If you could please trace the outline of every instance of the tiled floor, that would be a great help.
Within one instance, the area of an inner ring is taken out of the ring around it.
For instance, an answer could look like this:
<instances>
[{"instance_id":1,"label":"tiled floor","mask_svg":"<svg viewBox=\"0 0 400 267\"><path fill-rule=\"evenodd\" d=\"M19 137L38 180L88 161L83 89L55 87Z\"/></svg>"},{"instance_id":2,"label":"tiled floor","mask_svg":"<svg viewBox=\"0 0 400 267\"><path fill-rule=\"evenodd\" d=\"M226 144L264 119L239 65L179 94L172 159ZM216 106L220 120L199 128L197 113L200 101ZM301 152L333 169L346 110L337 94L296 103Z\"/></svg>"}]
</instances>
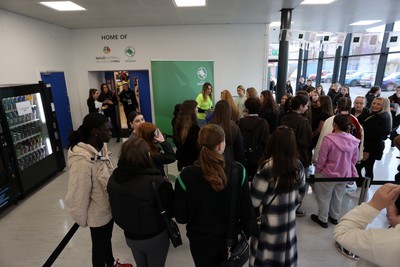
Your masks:
<instances>
[{"instance_id":1,"label":"tiled floor","mask_svg":"<svg viewBox=\"0 0 400 267\"><path fill-rule=\"evenodd\" d=\"M66 192L68 177L67 168L62 173L19 203L0 214L0 266L14 267L27 266L42 266L57 245L72 226L73 222L65 209L63 200ZM307 213L306 217L297 219L298 248L299 252L299 267L350 267L355 266L356 262L345 257L335 250L332 234L334 227L330 224L328 229L324 229L311 221L310 214L318 211L314 195L310 189L304 200L303 207ZM89 230L85 228L80 228L56 261L53 266L91 266L91 244ZM391 148L387 141L384 158L375 164L375 180L392 180L399 162L395 157L400 153L395 149ZM184 226L180 225L184 244L177 248L170 247L166 267L194 267L185 233ZM130 251L126 246L122 230L115 225L113 237L113 245L114 255L124 262L134 262ZM114 163L119 155L120 143L116 144L113 138L109 146L113 154ZM343 213L357 204L355 200L351 199L346 196L343 202ZM373 224L374 227L386 227L385 216L383 211ZM169 174L177 174L176 166L173 164L169 166ZM373 185L370 190L370 197L377 187Z\"/></svg>"}]
</instances>

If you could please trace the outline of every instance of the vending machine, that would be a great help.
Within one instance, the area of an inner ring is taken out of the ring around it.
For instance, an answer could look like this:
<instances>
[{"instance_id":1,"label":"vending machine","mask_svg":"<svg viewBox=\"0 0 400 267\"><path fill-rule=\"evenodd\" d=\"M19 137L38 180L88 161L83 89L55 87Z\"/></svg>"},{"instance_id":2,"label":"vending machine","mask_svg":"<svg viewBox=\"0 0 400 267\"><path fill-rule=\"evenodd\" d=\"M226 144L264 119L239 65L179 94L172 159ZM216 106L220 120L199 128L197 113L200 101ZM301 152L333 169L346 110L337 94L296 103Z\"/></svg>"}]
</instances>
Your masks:
<instances>
[{"instance_id":1,"label":"vending machine","mask_svg":"<svg viewBox=\"0 0 400 267\"><path fill-rule=\"evenodd\" d=\"M65 167L65 163L64 154L59 136L55 111L50 88L40 81L38 84L23 85L15 86L4 86L0 88L0 110L2 133L9 155L9 160L19 185L19 194L23 196L61 170Z\"/></svg>"},{"instance_id":2,"label":"vending machine","mask_svg":"<svg viewBox=\"0 0 400 267\"><path fill-rule=\"evenodd\" d=\"M20 188L18 184L16 172L11 160L12 155L10 150L8 149L8 145L4 137L2 128L0 123L0 211L4 210L7 207L11 204L16 202L16 201L21 194Z\"/></svg>"}]
</instances>

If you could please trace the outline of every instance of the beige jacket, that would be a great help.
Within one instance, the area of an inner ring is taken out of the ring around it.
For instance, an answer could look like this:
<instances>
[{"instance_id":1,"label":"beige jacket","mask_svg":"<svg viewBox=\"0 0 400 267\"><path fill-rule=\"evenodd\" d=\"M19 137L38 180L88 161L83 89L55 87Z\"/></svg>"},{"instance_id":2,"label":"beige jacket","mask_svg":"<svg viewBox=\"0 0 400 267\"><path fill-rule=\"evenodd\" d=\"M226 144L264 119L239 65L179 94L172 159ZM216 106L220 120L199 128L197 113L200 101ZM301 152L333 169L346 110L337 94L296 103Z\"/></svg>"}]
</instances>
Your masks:
<instances>
[{"instance_id":1,"label":"beige jacket","mask_svg":"<svg viewBox=\"0 0 400 267\"><path fill-rule=\"evenodd\" d=\"M109 179L114 169L114 167L109 157L106 144L104 144L101 153L102 157L99 156L99 152L91 145L80 142L68 151L69 181L65 201L67 209L74 221L83 227L99 227L108 223L112 218L110 206L108 198L107 185Z\"/></svg>"},{"instance_id":2,"label":"beige jacket","mask_svg":"<svg viewBox=\"0 0 400 267\"><path fill-rule=\"evenodd\" d=\"M398 225L394 228L386 229L376 229L372 228L366 229L367 225L372 222L379 213L380 212L366 203L362 203L361 205L356 207L347 213L341 220L339 224L335 227L334 236L337 242L345 248L359 256L360 258L356 267L375 267L379 266L384 267L392 267L400 265L400 255L399 251L400 243L400 225Z\"/></svg>"}]
</instances>

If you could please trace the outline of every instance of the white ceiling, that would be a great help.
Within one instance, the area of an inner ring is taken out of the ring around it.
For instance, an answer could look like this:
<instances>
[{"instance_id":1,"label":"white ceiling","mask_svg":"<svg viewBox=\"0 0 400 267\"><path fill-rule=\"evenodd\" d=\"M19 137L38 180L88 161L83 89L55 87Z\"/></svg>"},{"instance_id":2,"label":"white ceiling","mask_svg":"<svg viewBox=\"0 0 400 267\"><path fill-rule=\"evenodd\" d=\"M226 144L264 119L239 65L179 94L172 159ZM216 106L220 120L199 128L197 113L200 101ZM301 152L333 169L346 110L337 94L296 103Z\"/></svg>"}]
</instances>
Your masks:
<instances>
[{"instance_id":1,"label":"white ceiling","mask_svg":"<svg viewBox=\"0 0 400 267\"><path fill-rule=\"evenodd\" d=\"M108 27L157 26L166 25L193 25L216 24L264 24L280 20L282 8L292 8L292 29L312 31L343 32L355 32L366 28L400 20L400 5L399 0L337 0L329 5L299 5L303 0L206 0L207 7L177 8L171 0L71 0L87 9L86 11L70 12L61 12L50 9L40 4L38 0L0 0L0 8L9 11L67 28L74 29ZM382 22L369 26L348 26L353 22L367 19L372 20L382 20Z\"/></svg>"}]
</instances>

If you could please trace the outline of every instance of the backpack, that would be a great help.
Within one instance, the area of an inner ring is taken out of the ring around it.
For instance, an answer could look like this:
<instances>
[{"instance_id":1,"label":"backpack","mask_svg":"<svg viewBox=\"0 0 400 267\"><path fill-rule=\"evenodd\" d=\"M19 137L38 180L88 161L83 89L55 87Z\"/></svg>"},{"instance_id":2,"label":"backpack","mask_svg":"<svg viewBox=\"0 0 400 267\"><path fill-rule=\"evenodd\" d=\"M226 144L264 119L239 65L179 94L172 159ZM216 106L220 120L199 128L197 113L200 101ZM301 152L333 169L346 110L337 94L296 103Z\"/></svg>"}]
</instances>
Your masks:
<instances>
[{"instance_id":1,"label":"backpack","mask_svg":"<svg viewBox=\"0 0 400 267\"><path fill-rule=\"evenodd\" d=\"M245 157L245 162L251 164L258 164L259 161L264 154L257 138L258 137L253 134L257 133L256 129L262 125L263 119L260 119L255 125L252 129L247 129L246 131L242 132L244 147Z\"/></svg>"}]
</instances>

